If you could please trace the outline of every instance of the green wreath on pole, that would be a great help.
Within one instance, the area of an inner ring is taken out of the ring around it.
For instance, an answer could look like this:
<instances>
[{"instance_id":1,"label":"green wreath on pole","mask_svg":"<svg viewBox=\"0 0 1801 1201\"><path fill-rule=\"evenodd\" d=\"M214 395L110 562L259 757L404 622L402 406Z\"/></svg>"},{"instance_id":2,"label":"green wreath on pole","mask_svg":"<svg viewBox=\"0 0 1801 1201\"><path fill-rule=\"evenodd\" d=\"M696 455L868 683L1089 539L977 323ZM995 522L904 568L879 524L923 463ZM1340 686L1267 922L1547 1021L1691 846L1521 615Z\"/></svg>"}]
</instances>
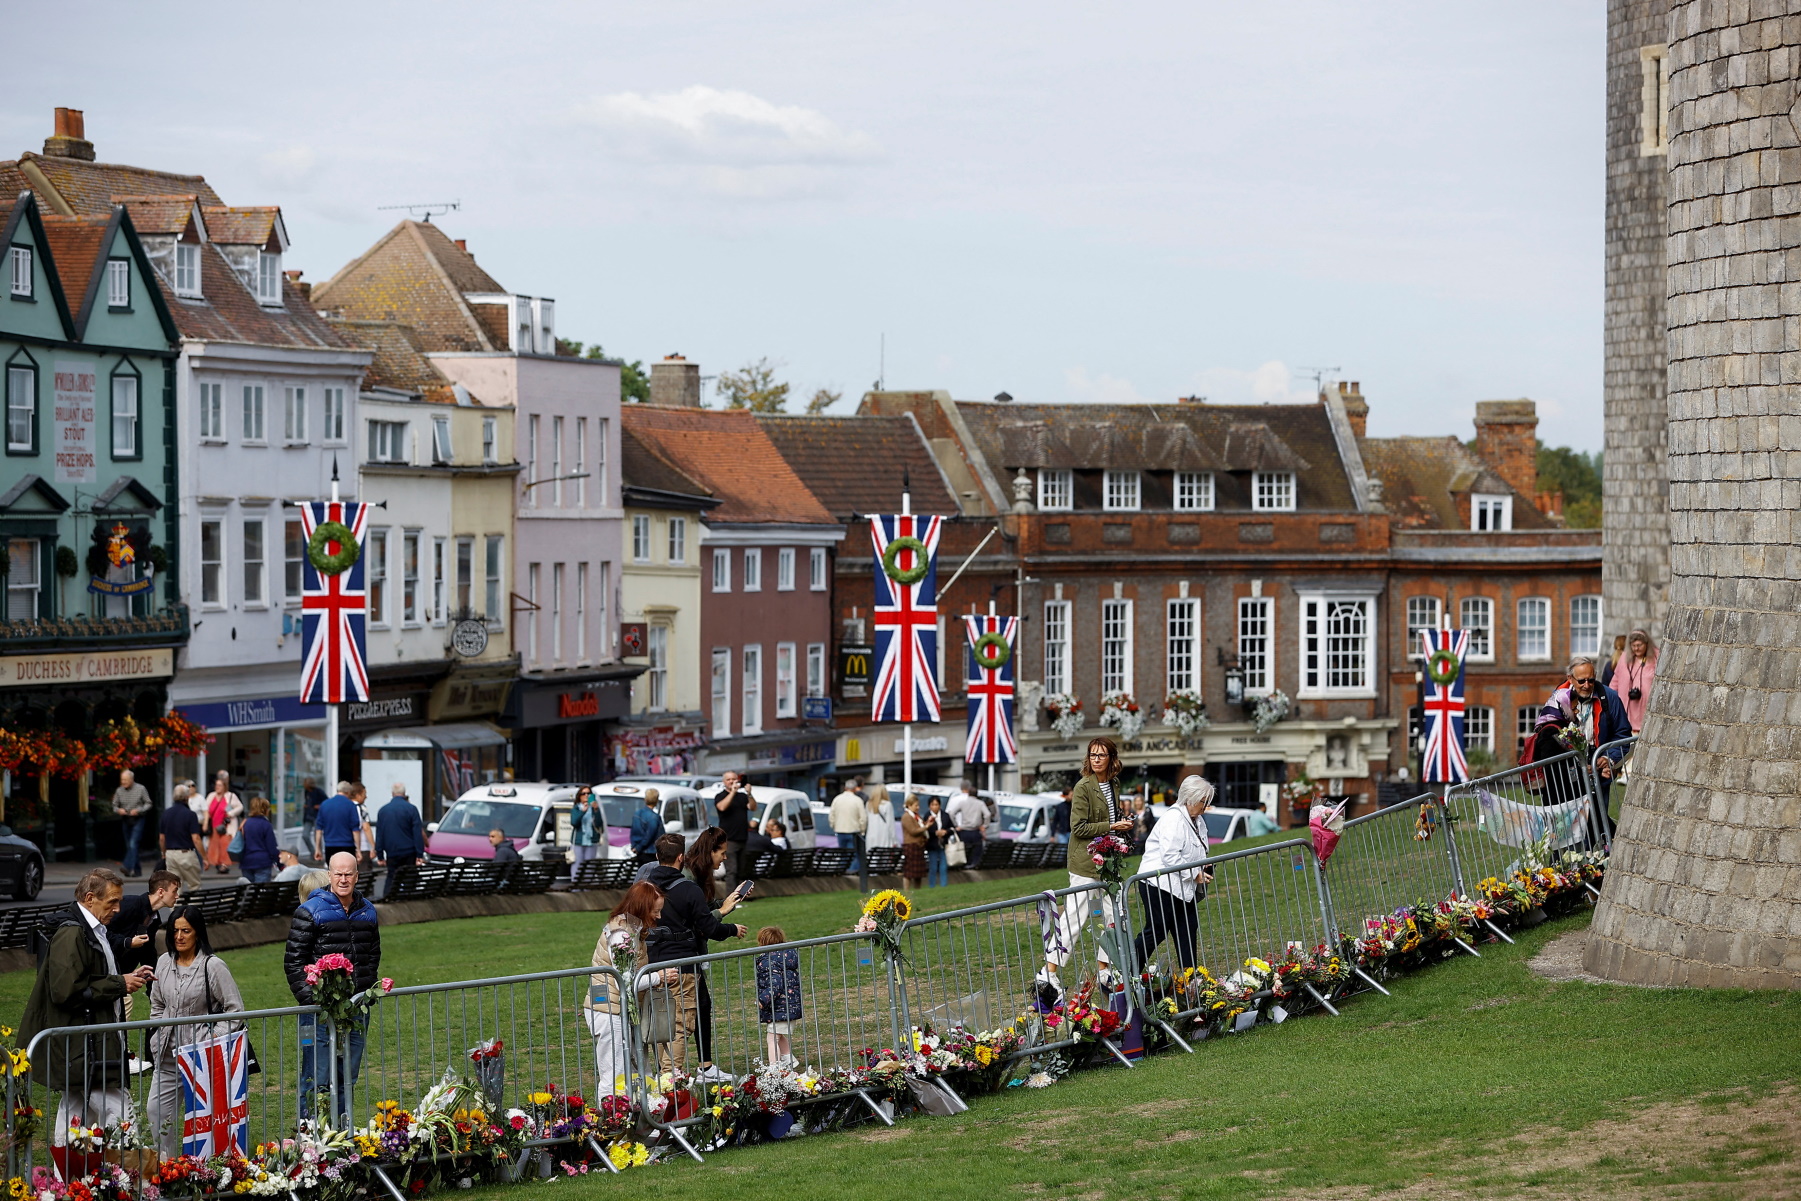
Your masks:
<instances>
[{"instance_id":1,"label":"green wreath on pole","mask_svg":"<svg viewBox=\"0 0 1801 1201\"><path fill-rule=\"evenodd\" d=\"M1011 648L1006 639L997 633L989 632L979 636L973 647L973 655L977 664L984 670L995 670L1005 665L1011 657Z\"/></svg>"},{"instance_id":2,"label":"green wreath on pole","mask_svg":"<svg viewBox=\"0 0 1801 1201\"><path fill-rule=\"evenodd\" d=\"M1441 648L1433 653L1427 661L1427 673L1434 683L1441 686L1448 686L1455 680L1461 667L1461 660L1448 649Z\"/></svg>"},{"instance_id":3,"label":"green wreath on pole","mask_svg":"<svg viewBox=\"0 0 1801 1201\"><path fill-rule=\"evenodd\" d=\"M881 557L884 574L893 581L903 586L911 586L924 578L930 567L929 553L924 543L917 538L904 535L891 540ZM898 566L898 555L903 550L910 550L916 555L916 565L910 569L903 569Z\"/></svg>"},{"instance_id":4,"label":"green wreath on pole","mask_svg":"<svg viewBox=\"0 0 1801 1201\"><path fill-rule=\"evenodd\" d=\"M316 527L309 540L307 548L307 560L323 575L336 576L349 569L356 561L360 552L360 547L349 528L339 522L326 521ZM328 542L340 545L335 555L327 550Z\"/></svg>"}]
</instances>

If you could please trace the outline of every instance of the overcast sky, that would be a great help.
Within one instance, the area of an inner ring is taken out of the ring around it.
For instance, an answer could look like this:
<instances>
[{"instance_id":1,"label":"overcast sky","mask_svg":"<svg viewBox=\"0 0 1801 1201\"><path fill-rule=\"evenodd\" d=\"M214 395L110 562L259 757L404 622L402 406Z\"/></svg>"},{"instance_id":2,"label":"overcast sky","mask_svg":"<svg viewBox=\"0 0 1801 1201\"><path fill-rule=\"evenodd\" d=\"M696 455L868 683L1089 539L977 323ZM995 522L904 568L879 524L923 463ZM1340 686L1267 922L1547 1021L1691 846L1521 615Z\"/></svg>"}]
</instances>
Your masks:
<instances>
[{"instance_id":1,"label":"overcast sky","mask_svg":"<svg viewBox=\"0 0 1801 1201\"><path fill-rule=\"evenodd\" d=\"M381 206L460 199L462 210L436 219L510 290L557 298L559 333L641 360L681 351L710 374L767 355L803 397L821 386L843 391L842 413L884 372L888 386L1037 401L1166 400L1195 393L1232 404L1310 400L1315 372L1363 382L1374 433L1469 433L1475 400L1526 396L1538 401L1545 441L1593 450L1601 441L1604 10L1560 0L1493 5L1197 2L1146 5L741 3L314 3L300 5L67 3L22 9L11 23L19 44L62 44L69 52L16 56L0 99L6 155L41 147L55 105L82 108L100 160L204 174L228 203L281 205L294 243L289 264L323 280L403 215Z\"/></svg>"}]
</instances>

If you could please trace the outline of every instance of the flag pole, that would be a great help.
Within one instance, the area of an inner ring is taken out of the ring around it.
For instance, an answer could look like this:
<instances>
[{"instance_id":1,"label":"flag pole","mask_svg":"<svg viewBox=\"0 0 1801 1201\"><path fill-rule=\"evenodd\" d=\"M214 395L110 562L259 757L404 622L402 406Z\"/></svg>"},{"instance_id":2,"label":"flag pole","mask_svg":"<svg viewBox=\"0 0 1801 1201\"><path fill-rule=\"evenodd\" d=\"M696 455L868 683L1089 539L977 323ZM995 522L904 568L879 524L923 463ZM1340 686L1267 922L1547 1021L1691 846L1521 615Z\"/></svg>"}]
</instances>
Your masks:
<instances>
[{"instance_id":1,"label":"flag pole","mask_svg":"<svg viewBox=\"0 0 1801 1201\"><path fill-rule=\"evenodd\" d=\"M344 778L340 771L339 737L340 705L327 702L326 759L326 778L335 793L338 781ZM337 459L334 454L331 481L331 502L340 503L340 485ZM326 631L334 636L336 632Z\"/></svg>"},{"instance_id":2,"label":"flag pole","mask_svg":"<svg viewBox=\"0 0 1801 1201\"><path fill-rule=\"evenodd\" d=\"M988 788L991 794L995 791L996 764L991 760L988 764ZM997 617L995 601L991 595L988 605L988 611L987 615L990 619ZM997 709L997 719L999 714Z\"/></svg>"},{"instance_id":3,"label":"flag pole","mask_svg":"<svg viewBox=\"0 0 1801 1201\"><path fill-rule=\"evenodd\" d=\"M912 793L913 781L913 752L910 722L903 722L903 804L906 797ZM910 516L910 491L904 489L901 498L901 516ZM907 680L906 687L911 691L916 685L913 680ZM902 636L911 637L911 630L903 628ZM911 711L911 702L902 709L902 713Z\"/></svg>"}]
</instances>

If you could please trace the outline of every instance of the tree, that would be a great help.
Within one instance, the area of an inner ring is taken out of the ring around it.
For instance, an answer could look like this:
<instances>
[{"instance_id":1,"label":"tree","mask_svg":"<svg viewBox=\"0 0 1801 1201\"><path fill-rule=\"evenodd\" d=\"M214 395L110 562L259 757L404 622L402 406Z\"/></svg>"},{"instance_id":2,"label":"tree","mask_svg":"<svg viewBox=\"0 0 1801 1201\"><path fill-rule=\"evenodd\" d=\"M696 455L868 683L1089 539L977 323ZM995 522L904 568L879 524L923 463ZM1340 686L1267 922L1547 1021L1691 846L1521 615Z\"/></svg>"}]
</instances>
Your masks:
<instances>
[{"instance_id":1,"label":"tree","mask_svg":"<svg viewBox=\"0 0 1801 1201\"><path fill-rule=\"evenodd\" d=\"M719 395L726 398L728 409L745 409L761 413L778 413L784 411L790 385L775 379L775 372L781 364L772 362L765 357L734 371L722 372L715 383Z\"/></svg>"},{"instance_id":2,"label":"tree","mask_svg":"<svg viewBox=\"0 0 1801 1201\"><path fill-rule=\"evenodd\" d=\"M648 403L650 398L649 379L641 360L627 362L620 358L621 372L621 400L626 403ZM556 354L567 357L584 357L590 359L611 359L599 342L588 346L581 342L558 338L556 342Z\"/></svg>"},{"instance_id":3,"label":"tree","mask_svg":"<svg viewBox=\"0 0 1801 1201\"><path fill-rule=\"evenodd\" d=\"M808 402L806 412L810 415L821 413L842 398L842 391L822 388L816 390L813 396Z\"/></svg>"},{"instance_id":4,"label":"tree","mask_svg":"<svg viewBox=\"0 0 1801 1201\"><path fill-rule=\"evenodd\" d=\"M1602 524L1602 452L1579 452L1566 447L1550 448L1539 442L1537 450L1538 487L1542 491L1563 491L1565 525L1571 528L1600 528Z\"/></svg>"}]
</instances>

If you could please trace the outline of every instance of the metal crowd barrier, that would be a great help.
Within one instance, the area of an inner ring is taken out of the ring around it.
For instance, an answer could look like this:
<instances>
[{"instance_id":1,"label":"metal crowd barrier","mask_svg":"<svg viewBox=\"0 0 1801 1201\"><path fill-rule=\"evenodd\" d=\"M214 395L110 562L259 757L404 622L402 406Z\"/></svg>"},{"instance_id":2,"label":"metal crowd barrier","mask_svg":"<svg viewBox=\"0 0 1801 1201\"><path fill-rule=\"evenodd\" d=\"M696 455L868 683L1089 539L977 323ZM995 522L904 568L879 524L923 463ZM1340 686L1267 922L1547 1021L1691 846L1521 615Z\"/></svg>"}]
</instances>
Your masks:
<instances>
[{"instance_id":1,"label":"metal crowd barrier","mask_svg":"<svg viewBox=\"0 0 1801 1201\"><path fill-rule=\"evenodd\" d=\"M1438 902L1461 890L1456 872L1454 843L1446 831L1439 797L1428 794L1346 821L1334 854L1322 872L1327 920L1341 941L1361 937L1364 920L1421 901ZM1421 806L1425 806L1428 837L1421 837Z\"/></svg>"},{"instance_id":2,"label":"metal crowd barrier","mask_svg":"<svg viewBox=\"0 0 1801 1201\"><path fill-rule=\"evenodd\" d=\"M1599 771L1600 759L1611 749L1623 747L1626 751L1616 765L1609 783L1615 786L1621 785L1627 776L1639 736L1633 735L1626 738L1611 741L1596 747L1590 761L1590 771L1595 795L1598 800L1597 808L1598 826L1602 848L1610 847L1613 830L1612 819L1608 813L1610 790L1603 787L1603 779Z\"/></svg>"},{"instance_id":3,"label":"metal crowd barrier","mask_svg":"<svg viewBox=\"0 0 1801 1201\"><path fill-rule=\"evenodd\" d=\"M1473 896L1481 881L1491 877L1506 879L1518 867L1533 844L1550 835L1552 851L1597 849L1605 845L1604 820L1588 768L1576 751L1568 751L1543 761L1503 771L1450 788L1444 801L1452 823L1451 845L1455 847L1459 868L1458 892Z\"/></svg>"}]
</instances>

